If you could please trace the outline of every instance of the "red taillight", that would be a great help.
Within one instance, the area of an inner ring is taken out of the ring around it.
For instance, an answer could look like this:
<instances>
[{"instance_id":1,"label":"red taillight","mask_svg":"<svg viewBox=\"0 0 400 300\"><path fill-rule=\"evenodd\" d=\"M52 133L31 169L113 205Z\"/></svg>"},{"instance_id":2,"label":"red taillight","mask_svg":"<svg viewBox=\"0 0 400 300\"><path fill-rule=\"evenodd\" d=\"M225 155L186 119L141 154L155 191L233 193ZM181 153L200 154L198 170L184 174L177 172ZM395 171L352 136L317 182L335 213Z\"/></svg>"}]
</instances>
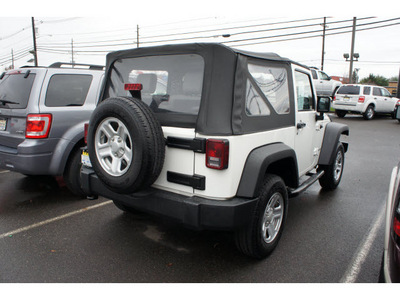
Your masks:
<instances>
[{"instance_id":1,"label":"red taillight","mask_svg":"<svg viewBox=\"0 0 400 300\"><path fill-rule=\"evenodd\" d=\"M49 134L51 125L52 117L52 115L48 114L30 114L27 116L26 123L26 130L25 137L28 138L36 139L47 138Z\"/></svg>"},{"instance_id":2,"label":"red taillight","mask_svg":"<svg viewBox=\"0 0 400 300\"><path fill-rule=\"evenodd\" d=\"M399 238L400 236L400 224L399 220L395 217L394 218L393 225L393 229L395 233Z\"/></svg>"},{"instance_id":3,"label":"red taillight","mask_svg":"<svg viewBox=\"0 0 400 300\"><path fill-rule=\"evenodd\" d=\"M364 103L365 99L365 96L360 96L358 100L359 103Z\"/></svg>"},{"instance_id":4,"label":"red taillight","mask_svg":"<svg viewBox=\"0 0 400 300\"><path fill-rule=\"evenodd\" d=\"M87 123L85 123L84 126L84 143L87 144L87 137L89 124Z\"/></svg>"},{"instance_id":5,"label":"red taillight","mask_svg":"<svg viewBox=\"0 0 400 300\"><path fill-rule=\"evenodd\" d=\"M332 100L333 101L337 100L336 99L336 96L334 96Z\"/></svg>"},{"instance_id":6,"label":"red taillight","mask_svg":"<svg viewBox=\"0 0 400 300\"><path fill-rule=\"evenodd\" d=\"M142 84L132 83L127 83L124 85L124 89L128 91L141 91L143 89L143 85Z\"/></svg>"},{"instance_id":7,"label":"red taillight","mask_svg":"<svg viewBox=\"0 0 400 300\"><path fill-rule=\"evenodd\" d=\"M206 166L209 168L221 170L226 169L228 168L229 156L229 141L227 140L220 140L208 139L206 143Z\"/></svg>"}]
</instances>

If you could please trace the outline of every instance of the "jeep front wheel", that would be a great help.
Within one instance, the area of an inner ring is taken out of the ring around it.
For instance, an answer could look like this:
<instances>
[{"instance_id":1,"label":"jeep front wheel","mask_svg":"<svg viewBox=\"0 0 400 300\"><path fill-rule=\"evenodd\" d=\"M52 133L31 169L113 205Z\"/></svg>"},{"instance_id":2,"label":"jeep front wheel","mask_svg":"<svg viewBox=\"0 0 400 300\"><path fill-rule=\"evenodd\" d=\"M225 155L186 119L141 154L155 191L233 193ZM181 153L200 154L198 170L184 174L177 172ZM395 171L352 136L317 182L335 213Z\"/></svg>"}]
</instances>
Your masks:
<instances>
[{"instance_id":1,"label":"jeep front wheel","mask_svg":"<svg viewBox=\"0 0 400 300\"><path fill-rule=\"evenodd\" d=\"M275 249L282 234L283 228L287 213L288 197L286 186L282 179L278 176L271 174L267 174L264 184L261 190L255 212L249 224L235 233L236 244L239 250L246 255L260 259L266 257Z\"/></svg>"},{"instance_id":2,"label":"jeep front wheel","mask_svg":"<svg viewBox=\"0 0 400 300\"><path fill-rule=\"evenodd\" d=\"M343 173L344 161L344 147L340 142L338 146L337 146L334 158L331 164L329 165L319 167L319 170L324 170L324 174L319 180L321 187L326 190L332 190L336 189L340 182Z\"/></svg>"},{"instance_id":3,"label":"jeep front wheel","mask_svg":"<svg viewBox=\"0 0 400 300\"><path fill-rule=\"evenodd\" d=\"M158 177L163 166L165 153L165 144L162 129L154 115L148 106L138 99L120 97L103 100L94 111L90 120L87 139L88 143L88 150L93 168L101 181L109 188L119 193L131 193L150 186Z\"/></svg>"}]
</instances>

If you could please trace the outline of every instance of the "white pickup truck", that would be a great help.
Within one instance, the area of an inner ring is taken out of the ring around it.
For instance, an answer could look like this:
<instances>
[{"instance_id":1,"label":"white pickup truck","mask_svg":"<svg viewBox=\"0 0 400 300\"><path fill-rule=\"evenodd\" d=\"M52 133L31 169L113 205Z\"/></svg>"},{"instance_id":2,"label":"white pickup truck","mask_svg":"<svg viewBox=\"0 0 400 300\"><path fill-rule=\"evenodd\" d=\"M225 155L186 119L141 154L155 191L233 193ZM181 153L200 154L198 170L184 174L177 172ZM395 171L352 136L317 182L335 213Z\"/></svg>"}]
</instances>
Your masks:
<instances>
[{"instance_id":1,"label":"white pickup truck","mask_svg":"<svg viewBox=\"0 0 400 300\"><path fill-rule=\"evenodd\" d=\"M312 74L313 82L315 88L318 96L333 96L337 90L342 84L340 81L334 80L324 72L315 68L310 68Z\"/></svg>"}]
</instances>

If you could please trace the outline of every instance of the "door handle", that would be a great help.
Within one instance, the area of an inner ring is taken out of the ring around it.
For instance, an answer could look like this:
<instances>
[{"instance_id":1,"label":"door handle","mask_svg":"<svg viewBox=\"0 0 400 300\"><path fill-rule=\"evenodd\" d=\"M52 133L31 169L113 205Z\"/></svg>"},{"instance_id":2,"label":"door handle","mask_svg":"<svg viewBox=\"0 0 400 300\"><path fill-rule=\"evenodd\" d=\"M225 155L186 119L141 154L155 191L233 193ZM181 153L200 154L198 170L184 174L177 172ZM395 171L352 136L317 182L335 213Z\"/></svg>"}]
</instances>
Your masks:
<instances>
[{"instance_id":1,"label":"door handle","mask_svg":"<svg viewBox=\"0 0 400 300\"><path fill-rule=\"evenodd\" d=\"M301 129L305 127L306 127L307 124L303 122L299 122L298 124L297 122L297 129Z\"/></svg>"}]
</instances>

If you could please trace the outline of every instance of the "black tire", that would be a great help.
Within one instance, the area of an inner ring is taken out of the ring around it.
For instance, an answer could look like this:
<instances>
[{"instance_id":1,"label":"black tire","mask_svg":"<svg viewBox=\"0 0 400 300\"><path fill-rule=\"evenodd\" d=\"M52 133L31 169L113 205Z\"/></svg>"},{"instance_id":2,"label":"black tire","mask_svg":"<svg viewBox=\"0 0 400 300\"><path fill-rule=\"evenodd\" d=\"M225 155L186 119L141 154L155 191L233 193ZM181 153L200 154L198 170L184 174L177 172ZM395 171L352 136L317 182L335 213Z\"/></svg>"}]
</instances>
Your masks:
<instances>
[{"instance_id":1,"label":"black tire","mask_svg":"<svg viewBox=\"0 0 400 300\"><path fill-rule=\"evenodd\" d=\"M375 114L374 106L373 105L369 105L366 110L363 114L363 118L366 120L370 120L374 118Z\"/></svg>"},{"instance_id":2,"label":"black tire","mask_svg":"<svg viewBox=\"0 0 400 300\"><path fill-rule=\"evenodd\" d=\"M80 172L81 166L81 152L79 148L75 148L71 153L66 165L63 176L64 181L67 187L71 192L77 196L84 198L86 195L82 189L81 186Z\"/></svg>"},{"instance_id":3,"label":"black tire","mask_svg":"<svg viewBox=\"0 0 400 300\"><path fill-rule=\"evenodd\" d=\"M325 172L323 176L319 180L321 187L326 190L332 190L336 189L340 182L343 174L344 160L344 149L343 144L339 143L336 149L332 163L329 165L319 167L319 170L324 170Z\"/></svg>"},{"instance_id":4,"label":"black tire","mask_svg":"<svg viewBox=\"0 0 400 300\"><path fill-rule=\"evenodd\" d=\"M115 98L109 98L101 102L92 114L89 125L87 138L89 154L93 168L101 181L112 190L124 194L135 192L148 187L158 178L163 166L165 154L165 142L161 126L148 106L138 99L125 97L117 97ZM103 147L107 150L105 154L101 154L100 148Z\"/></svg>"},{"instance_id":5,"label":"black tire","mask_svg":"<svg viewBox=\"0 0 400 300\"><path fill-rule=\"evenodd\" d=\"M276 247L281 237L287 214L288 200L288 193L284 181L278 176L271 174L267 174L263 185L261 189L256 209L250 223L245 227L235 232L235 239L237 248L244 254L254 258L261 259L269 255ZM269 225L273 224L274 229L268 226L270 229L264 230L263 226L267 221ZM274 212L279 216L277 221L275 218L270 219Z\"/></svg>"},{"instance_id":6,"label":"black tire","mask_svg":"<svg viewBox=\"0 0 400 300\"><path fill-rule=\"evenodd\" d=\"M347 113L347 111L340 110L336 110L335 112L338 117L340 118L344 118Z\"/></svg>"}]
</instances>

